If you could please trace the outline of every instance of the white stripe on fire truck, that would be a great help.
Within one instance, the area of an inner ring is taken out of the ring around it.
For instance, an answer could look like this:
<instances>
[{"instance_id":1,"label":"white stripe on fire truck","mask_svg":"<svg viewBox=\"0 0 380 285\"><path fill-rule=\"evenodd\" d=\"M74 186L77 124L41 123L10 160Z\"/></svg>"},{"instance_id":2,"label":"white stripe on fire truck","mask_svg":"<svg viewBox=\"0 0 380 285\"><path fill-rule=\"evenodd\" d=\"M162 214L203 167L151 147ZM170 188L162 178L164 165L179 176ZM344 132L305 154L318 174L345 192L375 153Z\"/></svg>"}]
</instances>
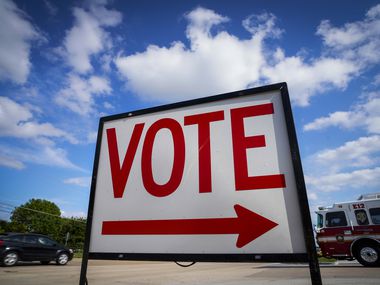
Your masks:
<instances>
[{"instance_id":1,"label":"white stripe on fire truck","mask_svg":"<svg viewBox=\"0 0 380 285\"><path fill-rule=\"evenodd\" d=\"M320 242L336 242L337 240L337 236L343 237L344 239L344 241L352 241L361 238L368 238L380 240L380 235L342 235L336 235L334 236L330 236L320 237L319 236L317 240Z\"/></svg>"}]
</instances>

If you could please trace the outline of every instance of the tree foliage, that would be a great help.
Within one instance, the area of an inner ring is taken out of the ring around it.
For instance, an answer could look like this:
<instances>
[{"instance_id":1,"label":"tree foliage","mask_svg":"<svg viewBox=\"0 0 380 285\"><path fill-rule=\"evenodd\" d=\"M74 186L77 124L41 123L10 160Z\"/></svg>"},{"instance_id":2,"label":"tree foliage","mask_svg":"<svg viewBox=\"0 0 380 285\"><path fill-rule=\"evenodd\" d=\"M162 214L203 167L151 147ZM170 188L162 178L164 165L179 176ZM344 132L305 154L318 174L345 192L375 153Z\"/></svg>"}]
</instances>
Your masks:
<instances>
[{"instance_id":1,"label":"tree foliage","mask_svg":"<svg viewBox=\"0 0 380 285\"><path fill-rule=\"evenodd\" d=\"M30 199L27 203L23 204L13 210L11 217L11 222L17 225L24 225L27 232L38 233L48 235L55 239L59 238L60 222L60 218L61 212L58 206L54 203L46 200L40 199Z\"/></svg>"},{"instance_id":2,"label":"tree foliage","mask_svg":"<svg viewBox=\"0 0 380 285\"><path fill-rule=\"evenodd\" d=\"M67 246L71 247L72 248L79 249L83 248L85 236L86 226L86 219L82 218L79 218L73 217L71 218L62 220L61 235L64 239L64 240L59 241L64 244L65 244L67 240Z\"/></svg>"}]
</instances>

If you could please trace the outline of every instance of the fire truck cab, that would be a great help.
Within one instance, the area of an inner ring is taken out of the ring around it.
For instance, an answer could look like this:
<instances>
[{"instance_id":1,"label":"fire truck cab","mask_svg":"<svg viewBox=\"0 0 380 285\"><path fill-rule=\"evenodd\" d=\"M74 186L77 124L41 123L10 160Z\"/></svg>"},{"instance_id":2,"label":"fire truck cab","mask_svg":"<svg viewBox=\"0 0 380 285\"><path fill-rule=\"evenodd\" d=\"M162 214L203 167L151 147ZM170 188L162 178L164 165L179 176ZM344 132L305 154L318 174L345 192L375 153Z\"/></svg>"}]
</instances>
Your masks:
<instances>
[{"instance_id":1,"label":"fire truck cab","mask_svg":"<svg viewBox=\"0 0 380 285\"><path fill-rule=\"evenodd\" d=\"M373 193L360 196L357 201L339 203L335 203L332 207L319 207L317 214L316 236L318 244L324 257L331 257L339 259L357 259L363 266L380 266L380 193Z\"/></svg>"}]
</instances>

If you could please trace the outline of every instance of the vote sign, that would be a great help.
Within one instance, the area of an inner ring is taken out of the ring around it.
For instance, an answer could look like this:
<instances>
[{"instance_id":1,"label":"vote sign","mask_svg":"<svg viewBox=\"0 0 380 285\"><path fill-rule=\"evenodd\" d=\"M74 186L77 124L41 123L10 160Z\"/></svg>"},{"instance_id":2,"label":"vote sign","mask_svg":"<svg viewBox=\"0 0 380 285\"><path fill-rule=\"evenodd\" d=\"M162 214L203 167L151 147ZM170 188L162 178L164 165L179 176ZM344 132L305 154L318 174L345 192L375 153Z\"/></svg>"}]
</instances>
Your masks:
<instances>
[{"instance_id":1,"label":"vote sign","mask_svg":"<svg viewBox=\"0 0 380 285\"><path fill-rule=\"evenodd\" d=\"M102 118L100 122L89 210L90 227L88 233L90 258L122 259L185 260L231 260L243 258L269 259L278 256L306 259L305 226L305 216L310 219L305 192L295 136L286 84L278 84L269 86L121 114ZM305 201L307 206L301 205L300 201Z\"/></svg>"}]
</instances>

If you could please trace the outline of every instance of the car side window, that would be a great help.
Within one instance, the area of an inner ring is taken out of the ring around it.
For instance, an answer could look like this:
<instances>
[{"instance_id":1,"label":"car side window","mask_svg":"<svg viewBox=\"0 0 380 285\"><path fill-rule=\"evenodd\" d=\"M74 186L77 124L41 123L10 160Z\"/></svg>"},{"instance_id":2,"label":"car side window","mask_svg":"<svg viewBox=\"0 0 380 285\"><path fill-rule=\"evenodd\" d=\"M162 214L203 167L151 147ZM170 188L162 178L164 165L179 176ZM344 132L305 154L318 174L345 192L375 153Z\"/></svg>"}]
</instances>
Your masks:
<instances>
[{"instance_id":1,"label":"car side window","mask_svg":"<svg viewBox=\"0 0 380 285\"><path fill-rule=\"evenodd\" d=\"M22 236L18 235L14 236L7 237L7 240L18 241L18 242L22 242Z\"/></svg>"},{"instance_id":2,"label":"car side window","mask_svg":"<svg viewBox=\"0 0 380 285\"><path fill-rule=\"evenodd\" d=\"M358 225L368 225L369 223L369 222L366 211L363 209L359 210L357 210L355 211L355 215Z\"/></svg>"},{"instance_id":3,"label":"car side window","mask_svg":"<svg viewBox=\"0 0 380 285\"><path fill-rule=\"evenodd\" d=\"M346 217L344 211L340 211L338 212L334 212L326 213L326 227L336 227L347 226L347 222Z\"/></svg>"},{"instance_id":4,"label":"car side window","mask_svg":"<svg viewBox=\"0 0 380 285\"><path fill-rule=\"evenodd\" d=\"M37 242L37 237L35 236L29 236L25 235L23 239L23 242L31 244L36 244Z\"/></svg>"},{"instance_id":5,"label":"car side window","mask_svg":"<svg viewBox=\"0 0 380 285\"><path fill-rule=\"evenodd\" d=\"M369 209L370 214L373 224L380 224L380 208L371 208L373 209Z\"/></svg>"},{"instance_id":6,"label":"car side window","mask_svg":"<svg viewBox=\"0 0 380 285\"><path fill-rule=\"evenodd\" d=\"M39 237L38 240L39 244L41 244L47 246L51 246L56 245L54 244L56 243L51 240L47 238L43 237Z\"/></svg>"}]
</instances>

